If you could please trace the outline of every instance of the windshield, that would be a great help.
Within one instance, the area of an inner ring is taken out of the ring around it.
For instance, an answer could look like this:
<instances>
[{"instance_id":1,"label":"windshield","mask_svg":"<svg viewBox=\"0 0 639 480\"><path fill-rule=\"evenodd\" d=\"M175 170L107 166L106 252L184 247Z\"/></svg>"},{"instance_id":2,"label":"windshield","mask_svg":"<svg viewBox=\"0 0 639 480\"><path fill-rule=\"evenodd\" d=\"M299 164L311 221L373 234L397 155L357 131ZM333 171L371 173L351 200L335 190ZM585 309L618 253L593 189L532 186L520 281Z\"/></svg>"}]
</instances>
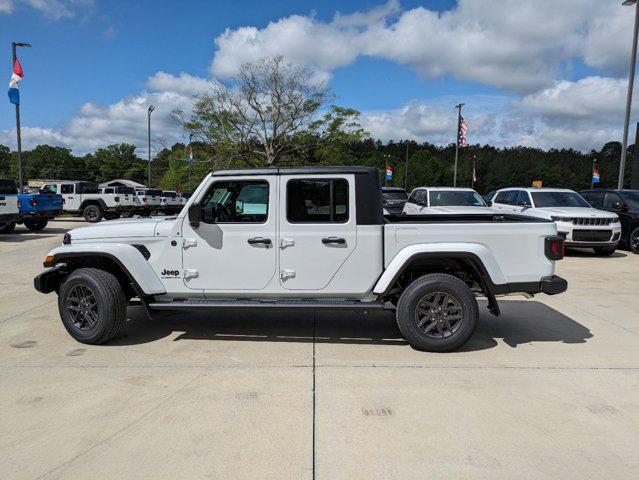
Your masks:
<instances>
[{"instance_id":1,"label":"windshield","mask_svg":"<svg viewBox=\"0 0 639 480\"><path fill-rule=\"evenodd\" d=\"M162 196L162 192L161 190L151 189L146 189L148 190L144 190L142 194L148 196Z\"/></svg>"},{"instance_id":2,"label":"windshield","mask_svg":"<svg viewBox=\"0 0 639 480\"><path fill-rule=\"evenodd\" d=\"M624 191L623 193L623 197L632 210L639 210L639 190L634 190L636 191Z\"/></svg>"},{"instance_id":3,"label":"windshield","mask_svg":"<svg viewBox=\"0 0 639 480\"><path fill-rule=\"evenodd\" d=\"M555 207L578 207L591 208L590 204L578 194L574 192L533 192L532 197L536 208Z\"/></svg>"},{"instance_id":4,"label":"windshield","mask_svg":"<svg viewBox=\"0 0 639 480\"><path fill-rule=\"evenodd\" d=\"M404 191L383 191L382 194L384 199L387 200L400 200L404 201L407 200L408 196L406 192Z\"/></svg>"},{"instance_id":5,"label":"windshield","mask_svg":"<svg viewBox=\"0 0 639 480\"><path fill-rule=\"evenodd\" d=\"M119 186L115 187L115 193L126 194L134 194L135 192L134 188L132 187L123 186Z\"/></svg>"},{"instance_id":6,"label":"windshield","mask_svg":"<svg viewBox=\"0 0 639 480\"><path fill-rule=\"evenodd\" d=\"M12 180L0 180L0 194L16 194L18 193L16 183Z\"/></svg>"},{"instance_id":7,"label":"windshield","mask_svg":"<svg viewBox=\"0 0 639 480\"><path fill-rule=\"evenodd\" d=\"M475 191L431 191L429 194L430 206L473 206L482 207L486 205L482 198Z\"/></svg>"}]
</instances>

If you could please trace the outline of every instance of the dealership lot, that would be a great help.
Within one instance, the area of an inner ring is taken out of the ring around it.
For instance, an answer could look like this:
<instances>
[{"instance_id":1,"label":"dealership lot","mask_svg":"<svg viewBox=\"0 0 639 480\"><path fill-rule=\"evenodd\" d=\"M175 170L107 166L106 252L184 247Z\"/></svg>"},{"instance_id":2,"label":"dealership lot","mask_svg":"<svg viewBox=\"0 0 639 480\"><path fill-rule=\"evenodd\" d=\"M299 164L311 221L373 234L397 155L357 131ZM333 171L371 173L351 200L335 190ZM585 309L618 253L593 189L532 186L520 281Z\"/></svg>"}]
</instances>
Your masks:
<instances>
[{"instance_id":1,"label":"dealership lot","mask_svg":"<svg viewBox=\"0 0 639 480\"><path fill-rule=\"evenodd\" d=\"M588 251L572 253L558 265L558 273L570 282L566 294L529 300L518 297L501 301L503 315L496 319L482 306L480 326L472 340L458 353L431 354L414 351L400 338L392 314L325 313L225 313L213 316L168 314L148 321L140 309L131 307L124 335L103 346L81 345L69 337L58 319L56 297L37 294L31 279L42 270L42 259L67 230L84 224L76 220L52 221L44 232L30 233L19 227L15 234L0 236L0 412L0 478L313 478L540 478L636 478L639 467L639 297L639 256L622 250L609 258L596 257Z\"/></svg>"}]
</instances>

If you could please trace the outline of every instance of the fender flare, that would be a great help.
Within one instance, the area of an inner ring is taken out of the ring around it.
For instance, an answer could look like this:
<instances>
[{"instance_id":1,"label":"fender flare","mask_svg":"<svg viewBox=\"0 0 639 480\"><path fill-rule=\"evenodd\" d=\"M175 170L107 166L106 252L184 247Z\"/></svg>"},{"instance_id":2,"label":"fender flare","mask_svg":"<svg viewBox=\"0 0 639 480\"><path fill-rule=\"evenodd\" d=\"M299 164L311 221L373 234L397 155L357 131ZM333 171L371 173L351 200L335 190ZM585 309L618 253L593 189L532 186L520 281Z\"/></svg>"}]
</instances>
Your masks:
<instances>
[{"instance_id":1,"label":"fender flare","mask_svg":"<svg viewBox=\"0 0 639 480\"><path fill-rule=\"evenodd\" d=\"M477 276L479 285L489 301L489 308L492 313L499 316L499 308L495 296L504 290L500 285L506 284L506 280L497 263L489 250L484 245L476 244L431 244L411 245L399 251L391 261L373 288L373 293L382 296L387 295L397 280L413 261L424 259L448 259L461 261L472 269Z\"/></svg>"},{"instance_id":2,"label":"fender flare","mask_svg":"<svg viewBox=\"0 0 639 480\"><path fill-rule=\"evenodd\" d=\"M148 262L137 248L132 245L116 243L105 243L101 244L81 244L58 247L49 253L47 257L54 257L43 263L45 267L53 267L71 258L105 258L115 263L129 279L139 295L144 296L160 295L166 293L166 288Z\"/></svg>"},{"instance_id":3,"label":"fender flare","mask_svg":"<svg viewBox=\"0 0 639 480\"><path fill-rule=\"evenodd\" d=\"M99 205L103 212L108 210L108 208L106 204L103 199L99 198L95 199L91 199L83 201L80 207L80 211L82 211L89 205L98 203L97 204Z\"/></svg>"}]
</instances>

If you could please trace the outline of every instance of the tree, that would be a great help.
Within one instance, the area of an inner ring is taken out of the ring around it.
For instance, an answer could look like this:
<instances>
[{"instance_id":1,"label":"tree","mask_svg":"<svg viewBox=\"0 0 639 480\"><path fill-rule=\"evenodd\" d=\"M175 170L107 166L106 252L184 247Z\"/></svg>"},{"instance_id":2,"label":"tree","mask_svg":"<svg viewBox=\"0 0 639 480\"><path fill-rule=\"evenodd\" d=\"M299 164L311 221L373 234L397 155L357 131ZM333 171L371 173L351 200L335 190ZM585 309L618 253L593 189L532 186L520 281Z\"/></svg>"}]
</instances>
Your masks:
<instances>
[{"instance_id":1,"label":"tree","mask_svg":"<svg viewBox=\"0 0 639 480\"><path fill-rule=\"evenodd\" d=\"M182 112L178 110L174 112L175 117L200 141L213 147L215 158L244 163L249 166L274 166L287 159L291 162L305 161L311 158L318 147L346 139L350 135L361 136L358 120L359 111L332 107L329 113L321 116L322 110L326 108L331 96L324 85L313 83L309 70L287 64L281 55L262 59L257 62L243 65L235 79L227 85L218 83L213 86L211 91L198 97L195 102L193 114L189 120L184 120Z\"/></svg>"},{"instance_id":2,"label":"tree","mask_svg":"<svg viewBox=\"0 0 639 480\"><path fill-rule=\"evenodd\" d=\"M118 144L99 149L92 155L87 157L87 169L92 171L95 175L94 180L99 183L107 181L116 178L125 178L133 180L137 182L144 183L147 178L147 166L146 162L138 158L135 154L135 146L127 144Z\"/></svg>"}]
</instances>

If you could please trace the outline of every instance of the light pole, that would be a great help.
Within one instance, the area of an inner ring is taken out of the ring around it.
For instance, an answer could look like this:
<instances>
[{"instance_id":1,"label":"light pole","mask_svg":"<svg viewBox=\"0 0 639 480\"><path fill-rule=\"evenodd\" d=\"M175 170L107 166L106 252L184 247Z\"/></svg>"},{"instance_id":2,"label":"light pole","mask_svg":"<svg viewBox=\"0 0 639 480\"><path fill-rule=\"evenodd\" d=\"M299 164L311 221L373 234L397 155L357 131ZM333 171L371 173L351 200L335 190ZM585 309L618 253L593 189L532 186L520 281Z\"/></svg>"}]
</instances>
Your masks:
<instances>
[{"instance_id":1,"label":"light pole","mask_svg":"<svg viewBox=\"0 0 639 480\"><path fill-rule=\"evenodd\" d=\"M457 125L456 134L455 145L456 147L455 152L454 175L453 187L456 187L457 173L458 165L459 147L459 143L461 120L461 110L465 103L461 103L455 106L458 111Z\"/></svg>"},{"instance_id":2,"label":"light pole","mask_svg":"<svg viewBox=\"0 0 639 480\"><path fill-rule=\"evenodd\" d=\"M155 108L154 104L148 107L148 187L151 188L151 115Z\"/></svg>"},{"instance_id":3,"label":"light pole","mask_svg":"<svg viewBox=\"0 0 639 480\"><path fill-rule=\"evenodd\" d=\"M639 2L636 0L626 0L621 4L624 6L635 6L635 17L632 49L628 88L627 96L623 138L618 181L618 190L623 188L625 168L628 137L629 125L631 112L633 88L634 84L635 73L637 53L637 44L639 29Z\"/></svg>"},{"instance_id":4,"label":"light pole","mask_svg":"<svg viewBox=\"0 0 639 480\"><path fill-rule=\"evenodd\" d=\"M19 96L16 104L15 102L16 124L17 144L19 179L19 192L23 194L23 171L22 167L21 144L20 108ZM16 50L17 47L31 47L31 45L27 43L16 42L12 42L12 72L15 67L17 59Z\"/></svg>"}]
</instances>

